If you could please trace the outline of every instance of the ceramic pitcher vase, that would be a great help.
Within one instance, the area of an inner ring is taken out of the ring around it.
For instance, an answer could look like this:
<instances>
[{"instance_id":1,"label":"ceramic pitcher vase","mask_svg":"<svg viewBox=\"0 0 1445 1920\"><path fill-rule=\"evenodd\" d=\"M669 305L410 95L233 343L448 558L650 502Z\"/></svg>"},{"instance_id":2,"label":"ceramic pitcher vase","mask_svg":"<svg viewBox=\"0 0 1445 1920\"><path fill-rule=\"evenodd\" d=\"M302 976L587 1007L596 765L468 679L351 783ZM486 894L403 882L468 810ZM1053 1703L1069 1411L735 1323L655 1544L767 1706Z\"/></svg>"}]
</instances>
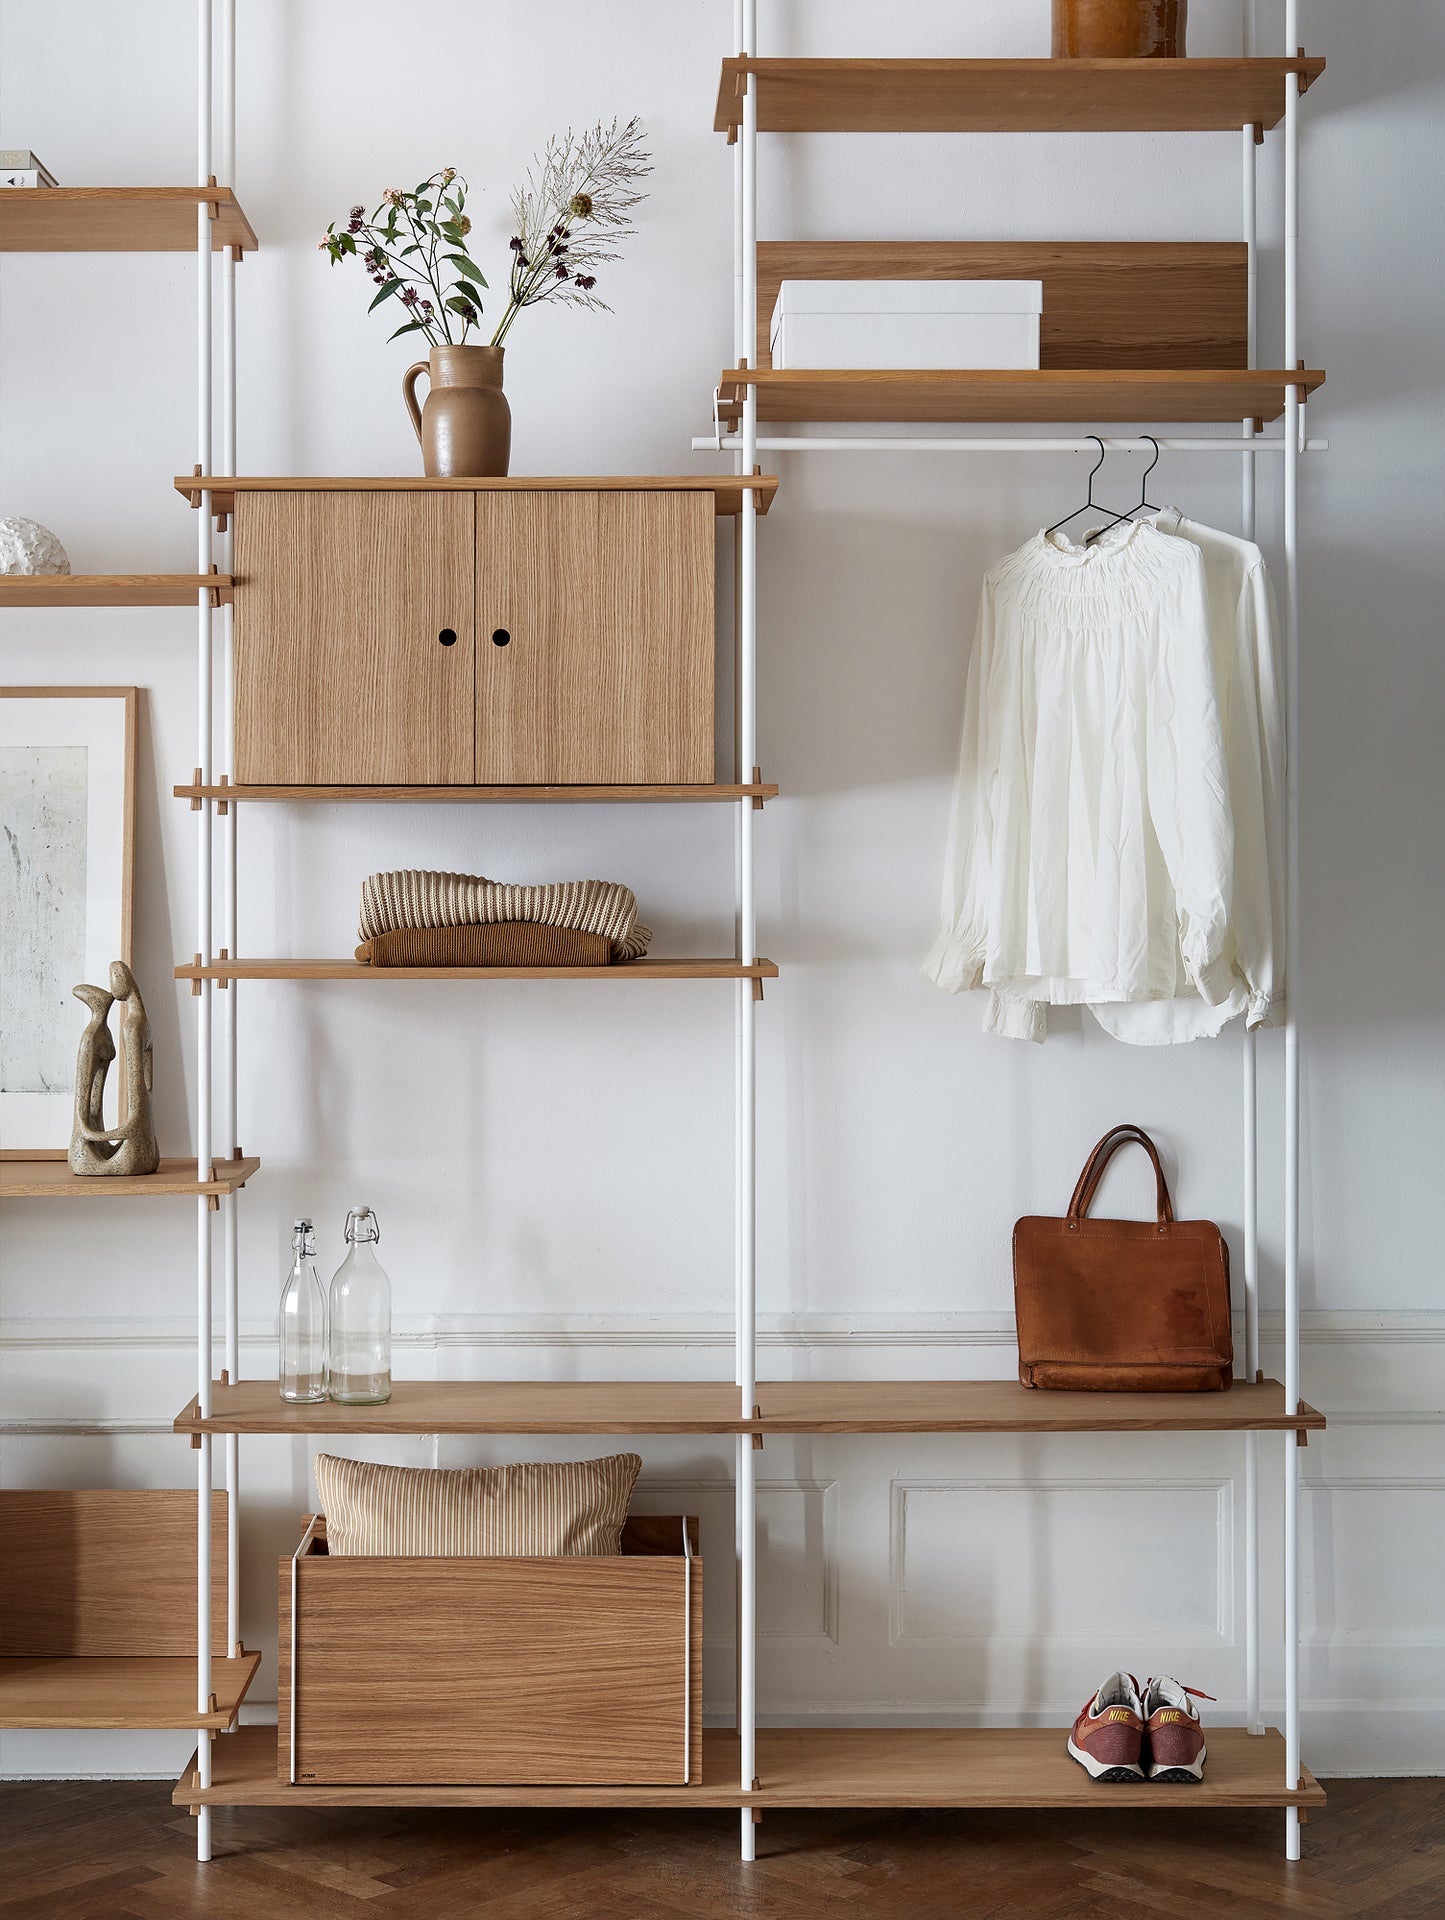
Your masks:
<instances>
[{"instance_id":1,"label":"ceramic pitcher vase","mask_svg":"<svg viewBox=\"0 0 1445 1920\"><path fill-rule=\"evenodd\" d=\"M1184 58L1188 0L1053 0L1052 54L1054 58Z\"/></svg>"},{"instance_id":2,"label":"ceramic pitcher vase","mask_svg":"<svg viewBox=\"0 0 1445 1920\"><path fill-rule=\"evenodd\" d=\"M413 364L403 377L403 393L422 449L425 475L441 477L502 477L508 473L512 415L502 387L504 348L487 345L440 345L431 347L429 360ZM429 376L429 389L424 405L418 406L414 385L421 373Z\"/></svg>"}]
</instances>

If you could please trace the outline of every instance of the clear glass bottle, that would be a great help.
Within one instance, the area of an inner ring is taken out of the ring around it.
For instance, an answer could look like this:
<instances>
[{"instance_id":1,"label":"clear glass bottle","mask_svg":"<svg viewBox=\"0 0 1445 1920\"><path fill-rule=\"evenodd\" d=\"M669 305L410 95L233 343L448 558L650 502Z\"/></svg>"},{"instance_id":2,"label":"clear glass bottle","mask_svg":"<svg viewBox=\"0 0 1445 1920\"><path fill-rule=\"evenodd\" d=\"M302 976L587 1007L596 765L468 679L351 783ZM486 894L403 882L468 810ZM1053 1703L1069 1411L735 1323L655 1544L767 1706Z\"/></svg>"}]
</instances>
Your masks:
<instances>
[{"instance_id":1,"label":"clear glass bottle","mask_svg":"<svg viewBox=\"0 0 1445 1920\"><path fill-rule=\"evenodd\" d=\"M349 1249L331 1281L328 1386L331 1399L348 1404L378 1404L391 1397L391 1305L389 1280L375 1253L380 1231L371 1209L361 1205L348 1212L345 1231Z\"/></svg>"},{"instance_id":2,"label":"clear glass bottle","mask_svg":"<svg viewBox=\"0 0 1445 1920\"><path fill-rule=\"evenodd\" d=\"M305 1403L326 1400L327 1300L314 1263L314 1232L311 1220L299 1219L293 1225L294 1262L283 1287L279 1313L279 1390L282 1400Z\"/></svg>"}]
</instances>

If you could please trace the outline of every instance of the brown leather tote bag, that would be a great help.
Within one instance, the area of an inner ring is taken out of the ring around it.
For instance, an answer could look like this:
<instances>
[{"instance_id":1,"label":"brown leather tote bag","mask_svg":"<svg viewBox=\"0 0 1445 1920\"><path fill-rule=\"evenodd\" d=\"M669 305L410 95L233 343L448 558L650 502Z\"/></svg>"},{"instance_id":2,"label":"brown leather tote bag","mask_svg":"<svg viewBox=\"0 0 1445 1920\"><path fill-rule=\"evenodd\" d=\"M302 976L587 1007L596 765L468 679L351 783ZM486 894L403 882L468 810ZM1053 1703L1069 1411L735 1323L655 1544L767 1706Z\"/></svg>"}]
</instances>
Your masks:
<instances>
[{"instance_id":1,"label":"brown leather tote bag","mask_svg":"<svg viewBox=\"0 0 1445 1920\"><path fill-rule=\"evenodd\" d=\"M1029 1387L1121 1391L1206 1391L1227 1389L1233 1380L1228 1250L1217 1225L1207 1221L1176 1221L1158 1152L1148 1134L1135 1125L1112 1128L1089 1155L1064 1218L1024 1217L1015 1224L1013 1250L1020 1381ZM1155 1165L1158 1216L1154 1223L1090 1219L1087 1211L1114 1150L1129 1140L1142 1144Z\"/></svg>"}]
</instances>

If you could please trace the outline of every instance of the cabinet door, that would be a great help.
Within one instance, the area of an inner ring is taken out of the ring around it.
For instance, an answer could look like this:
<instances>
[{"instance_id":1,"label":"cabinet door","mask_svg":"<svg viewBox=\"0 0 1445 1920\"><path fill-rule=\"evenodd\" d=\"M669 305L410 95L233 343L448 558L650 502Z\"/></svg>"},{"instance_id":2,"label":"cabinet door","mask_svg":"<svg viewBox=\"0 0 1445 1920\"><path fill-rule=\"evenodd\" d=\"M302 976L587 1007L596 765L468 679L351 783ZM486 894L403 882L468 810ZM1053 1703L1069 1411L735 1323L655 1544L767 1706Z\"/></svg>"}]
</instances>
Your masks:
<instances>
[{"instance_id":1,"label":"cabinet door","mask_svg":"<svg viewBox=\"0 0 1445 1920\"><path fill-rule=\"evenodd\" d=\"M714 778L714 503L707 493L483 492L477 496L477 782L506 784L708 782Z\"/></svg>"},{"instance_id":2,"label":"cabinet door","mask_svg":"<svg viewBox=\"0 0 1445 1920\"><path fill-rule=\"evenodd\" d=\"M470 784L473 778L475 696L473 626L474 500L470 493L286 492L238 495L235 534L235 706L237 779L253 784Z\"/></svg>"}]
</instances>

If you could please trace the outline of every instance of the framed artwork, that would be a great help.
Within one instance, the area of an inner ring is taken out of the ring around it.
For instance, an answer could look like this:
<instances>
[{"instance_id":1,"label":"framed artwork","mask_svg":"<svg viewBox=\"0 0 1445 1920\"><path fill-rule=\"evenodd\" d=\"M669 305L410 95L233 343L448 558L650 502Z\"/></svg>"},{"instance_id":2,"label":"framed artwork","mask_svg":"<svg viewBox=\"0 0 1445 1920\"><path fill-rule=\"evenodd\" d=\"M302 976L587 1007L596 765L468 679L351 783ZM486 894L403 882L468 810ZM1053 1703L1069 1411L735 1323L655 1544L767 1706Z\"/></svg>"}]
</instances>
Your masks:
<instances>
[{"instance_id":1,"label":"framed artwork","mask_svg":"<svg viewBox=\"0 0 1445 1920\"><path fill-rule=\"evenodd\" d=\"M78 982L106 982L111 960L132 961L136 727L139 689L122 687L0 687L0 1158L64 1157L70 1139L76 1054L87 1016L71 991Z\"/></svg>"}]
</instances>

